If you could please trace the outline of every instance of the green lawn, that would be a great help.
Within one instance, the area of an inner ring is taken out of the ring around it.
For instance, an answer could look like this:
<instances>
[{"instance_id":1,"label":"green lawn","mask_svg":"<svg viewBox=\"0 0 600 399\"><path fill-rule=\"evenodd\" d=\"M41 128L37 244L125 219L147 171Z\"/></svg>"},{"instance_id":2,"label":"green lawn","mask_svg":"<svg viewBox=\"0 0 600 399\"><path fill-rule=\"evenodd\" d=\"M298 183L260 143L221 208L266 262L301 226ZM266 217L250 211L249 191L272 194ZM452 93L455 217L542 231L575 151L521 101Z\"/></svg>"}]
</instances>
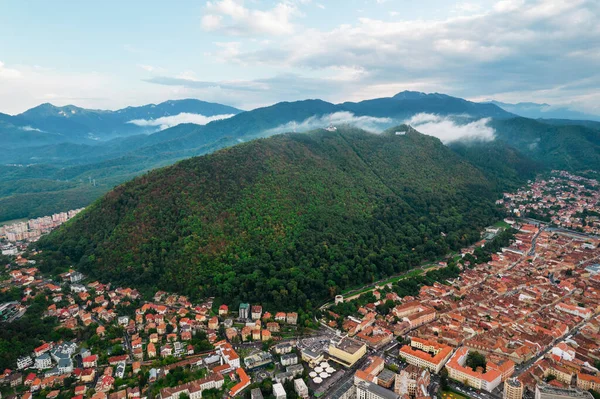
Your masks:
<instances>
[{"instance_id":1,"label":"green lawn","mask_svg":"<svg viewBox=\"0 0 600 399\"><path fill-rule=\"evenodd\" d=\"M510 225L503 220L500 220L494 224L494 227L501 227L507 229L511 227Z\"/></svg>"}]
</instances>

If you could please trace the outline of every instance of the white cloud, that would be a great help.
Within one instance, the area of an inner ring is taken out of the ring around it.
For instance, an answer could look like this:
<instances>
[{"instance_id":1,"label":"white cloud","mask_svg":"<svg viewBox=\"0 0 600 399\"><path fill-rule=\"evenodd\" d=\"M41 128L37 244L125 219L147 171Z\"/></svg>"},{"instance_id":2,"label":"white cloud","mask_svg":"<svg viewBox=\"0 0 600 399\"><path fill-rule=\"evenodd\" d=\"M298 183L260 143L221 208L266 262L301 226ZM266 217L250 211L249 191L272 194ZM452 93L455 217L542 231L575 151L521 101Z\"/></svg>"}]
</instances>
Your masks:
<instances>
[{"instance_id":1,"label":"white cloud","mask_svg":"<svg viewBox=\"0 0 600 399\"><path fill-rule=\"evenodd\" d=\"M190 123L200 125L205 125L213 121L225 119L232 117L234 114L226 114L211 116L205 116L200 114L186 113L181 113L176 115L162 117L155 119L148 119L150 120L142 119L132 120L127 122L138 126L147 127L158 127L162 130L184 123Z\"/></svg>"},{"instance_id":2,"label":"white cloud","mask_svg":"<svg viewBox=\"0 0 600 399\"><path fill-rule=\"evenodd\" d=\"M300 15L297 6L289 2L281 2L276 4L273 8L264 10L245 8L243 0L219 0L215 1L208 1L205 8L206 14L201 17L201 27L207 31L219 31L222 33L233 35L284 35L293 33L294 27L291 18L295 15Z\"/></svg>"},{"instance_id":3,"label":"white cloud","mask_svg":"<svg viewBox=\"0 0 600 399\"><path fill-rule=\"evenodd\" d=\"M491 141L495 139L495 130L488 125L490 118L484 118L466 123L460 123L457 121L465 116L442 116L424 113L419 113L408 120L404 122L424 134L430 135L438 138L445 143L462 140L468 140Z\"/></svg>"},{"instance_id":4,"label":"white cloud","mask_svg":"<svg viewBox=\"0 0 600 399\"><path fill-rule=\"evenodd\" d=\"M461 2L450 18L421 20L360 18L354 23L346 23L331 29L306 28L299 34L286 36L258 49L241 41L238 46L217 53L222 61L253 67L262 66L277 70L303 70L310 75L326 75L333 69L363 71L355 80L361 87L349 86L340 81L337 101L349 95L356 96L374 86L382 86L411 81L435 81L440 83L433 91L448 91L454 95L464 97L480 96L495 97L518 90L527 93L555 88L573 81L598 75L598 48L591 44L600 42L600 29L597 23L600 13L600 3L596 0L576 0L565 2L550 0L502 0L485 10L473 2ZM578 95L598 93L600 84L579 89ZM564 89L561 94L571 97Z\"/></svg>"},{"instance_id":5,"label":"white cloud","mask_svg":"<svg viewBox=\"0 0 600 399\"><path fill-rule=\"evenodd\" d=\"M24 131L29 131L44 132L44 131L37 128L36 128L29 126L24 126L19 128Z\"/></svg>"},{"instance_id":6,"label":"white cloud","mask_svg":"<svg viewBox=\"0 0 600 399\"><path fill-rule=\"evenodd\" d=\"M265 135L270 135L291 132L304 132L316 129L328 127L330 125L352 125L371 132L379 132L393 125L394 121L390 118L383 118L368 116L355 116L352 112L342 111L320 116L313 116L301 121L295 121L284 124L264 132Z\"/></svg>"},{"instance_id":7,"label":"white cloud","mask_svg":"<svg viewBox=\"0 0 600 399\"><path fill-rule=\"evenodd\" d=\"M20 78L22 75L20 71L16 69L7 68L4 63L0 61L0 79L9 79Z\"/></svg>"}]
</instances>

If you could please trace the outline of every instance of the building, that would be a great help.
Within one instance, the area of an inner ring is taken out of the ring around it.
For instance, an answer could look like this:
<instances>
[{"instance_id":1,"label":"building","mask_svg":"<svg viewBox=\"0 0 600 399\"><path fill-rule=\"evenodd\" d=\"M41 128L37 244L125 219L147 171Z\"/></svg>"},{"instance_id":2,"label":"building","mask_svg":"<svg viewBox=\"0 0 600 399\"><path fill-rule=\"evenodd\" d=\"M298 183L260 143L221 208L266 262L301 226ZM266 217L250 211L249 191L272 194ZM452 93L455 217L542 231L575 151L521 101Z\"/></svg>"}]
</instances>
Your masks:
<instances>
[{"instance_id":1,"label":"building","mask_svg":"<svg viewBox=\"0 0 600 399\"><path fill-rule=\"evenodd\" d=\"M405 359L407 363L419 367L428 369L431 373L439 373L452 354L452 347L432 341L425 340L417 337L411 337L411 344L402 346L399 355Z\"/></svg>"},{"instance_id":2,"label":"building","mask_svg":"<svg viewBox=\"0 0 600 399\"><path fill-rule=\"evenodd\" d=\"M394 392L401 396L406 395L413 397L429 396L428 389L430 382L430 373L428 369L418 367L413 365L409 365L398 374L395 377Z\"/></svg>"},{"instance_id":3,"label":"building","mask_svg":"<svg viewBox=\"0 0 600 399\"><path fill-rule=\"evenodd\" d=\"M600 391L600 377L596 375L592 375L581 373L577 373L577 388L587 391L591 389L595 391Z\"/></svg>"},{"instance_id":4,"label":"building","mask_svg":"<svg viewBox=\"0 0 600 399\"><path fill-rule=\"evenodd\" d=\"M545 384L537 384L535 391L535 399L593 399L592 394L586 391L583 391L579 389L569 388L559 388L555 387Z\"/></svg>"},{"instance_id":5,"label":"building","mask_svg":"<svg viewBox=\"0 0 600 399\"><path fill-rule=\"evenodd\" d=\"M294 387L296 394L302 398L308 398L309 396L308 388L304 380L300 379L295 379L294 382Z\"/></svg>"},{"instance_id":6,"label":"building","mask_svg":"<svg viewBox=\"0 0 600 399\"><path fill-rule=\"evenodd\" d=\"M557 309L564 312L581 317L585 319L589 319L593 314L593 312L589 309L582 307L572 305L562 302L557 305L556 306Z\"/></svg>"},{"instance_id":7,"label":"building","mask_svg":"<svg viewBox=\"0 0 600 399\"><path fill-rule=\"evenodd\" d=\"M285 342L287 343L281 343L274 346L273 345L273 350L274 350L276 354L283 354L292 352L293 348L293 345L289 343Z\"/></svg>"},{"instance_id":8,"label":"building","mask_svg":"<svg viewBox=\"0 0 600 399\"><path fill-rule=\"evenodd\" d=\"M289 324L295 325L297 324L298 314L295 312L291 312L286 314L286 322Z\"/></svg>"},{"instance_id":9,"label":"building","mask_svg":"<svg viewBox=\"0 0 600 399\"><path fill-rule=\"evenodd\" d=\"M250 317L250 305L247 303L241 303L239 306L239 318L242 319L249 319Z\"/></svg>"},{"instance_id":10,"label":"building","mask_svg":"<svg viewBox=\"0 0 600 399\"><path fill-rule=\"evenodd\" d=\"M355 384L356 386L356 399L398 399L401 397L392 391L384 388L374 383L369 382L362 380Z\"/></svg>"},{"instance_id":11,"label":"building","mask_svg":"<svg viewBox=\"0 0 600 399\"><path fill-rule=\"evenodd\" d=\"M377 376L377 384L385 388L390 389L391 389L395 381L396 373L388 369L383 369ZM425 372L429 373L426 369Z\"/></svg>"},{"instance_id":12,"label":"building","mask_svg":"<svg viewBox=\"0 0 600 399\"><path fill-rule=\"evenodd\" d=\"M262 306L258 305L255 305L251 307L251 318L254 320L258 320L261 318L262 314Z\"/></svg>"},{"instance_id":13,"label":"building","mask_svg":"<svg viewBox=\"0 0 600 399\"><path fill-rule=\"evenodd\" d=\"M243 359L245 365L247 369L255 369L260 367L265 366L273 362L273 358L271 354L267 352L261 352L254 354Z\"/></svg>"},{"instance_id":14,"label":"building","mask_svg":"<svg viewBox=\"0 0 600 399\"><path fill-rule=\"evenodd\" d=\"M229 397L233 397L237 395L251 383L251 381L250 377L246 374L245 370L241 368L237 368L235 373L239 376L239 381L236 385L232 387L229 393Z\"/></svg>"},{"instance_id":15,"label":"building","mask_svg":"<svg viewBox=\"0 0 600 399\"><path fill-rule=\"evenodd\" d=\"M298 363L298 358L296 354L294 353L288 353L290 354L285 354L281 355L281 363L284 367L285 366L293 365Z\"/></svg>"},{"instance_id":16,"label":"building","mask_svg":"<svg viewBox=\"0 0 600 399\"><path fill-rule=\"evenodd\" d=\"M40 369L46 369L51 367L52 365L52 361L50 355L46 353L43 353L43 354L35 358L35 368Z\"/></svg>"},{"instance_id":17,"label":"building","mask_svg":"<svg viewBox=\"0 0 600 399\"><path fill-rule=\"evenodd\" d=\"M273 396L277 399L286 399L286 392L282 384L280 383L275 383L277 384L273 384Z\"/></svg>"},{"instance_id":18,"label":"building","mask_svg":"<svg viewBox=\"0 0 600 399\"><path fill-rule=\"evenodd\" d=\"M261 388L255 388L251 390L251 399L264 399L264 398L260 389Z\"/></svg>"},{"instance_id":19,"label":"building","mask_svg":"<svg viewBox=\"0 0 600 399\"><path fill-rule=\"evenodd\" d=\"M355 372L354 379L355 383L361 380L378 383L378 375L384 370L385 362L383 358L376 356L370 356L367 360L365 365L360 369Z\"/></svg>"},{"instance_id":20,"label":"building","mask_svg":"<svg viewBox=\"0 0 600 399\"><path fill-rule=\"evenodd\" d=\"M29 367L33 365L33 359L29 356L24 356L17 359L17 369L21 370Z\"/></svg>"},{"instance_id":21,"label":"building","mask_svg":"<svg viewBox=\"0 0 600 399\"><path fill-rule=\"evenodd\" d=\"M215 344L215 348L219 349L224 362L228 364L231 368L236 369L240 367L240 360L239 356L232 346L227 341L221 341Z\"/></svg>"},{"instance_id":22,"label":"building","mask_svg":"<svg viewBox=\"0 0 600 399\"><path fill-rule=\"evenodd\" d=\"M348 337L345 337L336 344L330 342L329 349L329 353L330 359L346 367L351 367L361 358L366 354L366 344L363 343Z\"/></svg>"},{"instance_id":23,"label":"building","mask_svg":"<svg viewBox=\"0 0 600 399\"><path fill-rule=\"evenodd\" d=\"M512 379L507 379L504 383L503 399L522 399L524 391L524 387L523 383L516 378L510 378Z\"/></svg>"},{"instance_id":24,"label":"building","mask_svg":"<svg viewBox=\"0 0 600 399\"><path fill-rule=\"evenodd\" d=\"M450 359L446 365L450 378L461 382L476 389L481 389L490 392L494 390L502 381L502 374L499 370L487 367L486 373L480 370L475 371L465 365L469 350L465 347L460 347Z\"/></svg>"},{"instance_id":25,"label":"building","mask_svg":"<svg viewBox=\"0 0 600 399\"><path fill-rule=\"evenodd\" d=\"M161 389L159 393L159 399L178 399L183 394L188 395L190 399L200 399L202 396L202 391L210 389L220 389L224 383L224 378L221 374L213 373L204 378L174 387Z\"/></svg>"},{"instance_id":26,"label":"building","mask_svg":"<svg viewBox=\"0 0 600 399\"><path fill-rule=\"evenodd\" d=\"M221 316L227 315L229 310L227 305L223 304L219 307L218 315L219 314Z\"/></svg>"},{"instance_id":27,"label":"building","mask_svg":"<svg viewBox=\"0 0 600 399\"><path fill-rule=\"evenodd\" d=\"M307 348L303 348L301 352L301 356L303 361L308 363L310 367L312 367L318 364L323 361L324 357L322 352L315 352Z\"/></svg>"}]
</instances>

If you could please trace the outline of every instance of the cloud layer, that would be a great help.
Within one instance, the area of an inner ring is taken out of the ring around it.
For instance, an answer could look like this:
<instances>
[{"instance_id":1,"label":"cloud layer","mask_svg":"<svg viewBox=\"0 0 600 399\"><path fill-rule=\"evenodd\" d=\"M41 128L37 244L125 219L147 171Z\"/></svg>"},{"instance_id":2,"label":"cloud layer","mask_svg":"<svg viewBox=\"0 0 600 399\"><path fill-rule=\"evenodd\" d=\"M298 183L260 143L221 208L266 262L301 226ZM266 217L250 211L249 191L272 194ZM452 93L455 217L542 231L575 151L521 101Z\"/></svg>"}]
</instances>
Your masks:
<instances>
[{"instance_id":1,"label":"cloud layer","mask_svg":"<svg viewBox=\"0 0 600 399\"><path fill-rule=\"evenodd\" d=\"M184 123L190 123L200 125L205 125L213 121L225 119L232 117L235 114L227 114L211 116L205 116L200 114L186 113L181 113L176 115L157 118L158 119L138 119L127 122L138 126L147 127L158 127L162 130Z\"/></svg>"},{"instance_id":2,"label":"cloud layer","mask_svg":"<svg viewBox=\"0 0 600 399\"><path fill-rule=\"evenodd\" d=\"M442 116L424 113L420 113L403 122L410 125L420 132L429 135L439 138L442 142L447 143L458 141L469 141L473 140L482 141L492 141L495 137L495 130L488 125L490 118L485 118L465 123L460 122L465 116Z\"/></svg>"},{"instance_id":3,"label":"cloud layer","mask_svg":"<svg viewBox=\"0 0 600 399\"><path fill-rule=\"evenodd\" d=\"M286 123L264 132L265 135L270 135L291 132L304 132L321 128L326 128L331 125L342 125L347 124L352 125L370 132L379 132L393 125L394 121L390 118L383 118L368 116L356 116L351 112L342 111L319 116L313 116L299 122L295 121Z\"/></svg>"}]
</instances>

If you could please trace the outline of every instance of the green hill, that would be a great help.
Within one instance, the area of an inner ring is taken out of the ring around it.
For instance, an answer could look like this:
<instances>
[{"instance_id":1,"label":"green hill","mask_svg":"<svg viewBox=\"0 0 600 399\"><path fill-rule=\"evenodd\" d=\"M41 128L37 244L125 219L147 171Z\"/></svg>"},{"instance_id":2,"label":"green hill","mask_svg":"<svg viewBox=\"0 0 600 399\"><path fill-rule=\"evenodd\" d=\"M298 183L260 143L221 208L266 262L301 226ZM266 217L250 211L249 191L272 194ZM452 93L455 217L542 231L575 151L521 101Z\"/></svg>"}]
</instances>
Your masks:
<instances>
[{"instance_id":1,"label":"green hill","mask_svg":"<svg viewBox=\"0 0 600 399\"><path fill-rule=\"evenodd\" d=\"M242 144L154 171L115 188L79 216L39 242L46 255L41 267L47 269L75 264L84 272L107 281L150 289L161 288L199 297L212 295L232 301L251 300L286 308L311 307L311 301L323 300L346 288L411 268L425 259L434 259L478 239L480 230L497 216L493 202L497 195L482 173L436 139L411 130L405 135L386 134L376 135L352 128L344 128L334 132L318 131L307 134L286 134Z\"/></svg>"}]
</instances>

